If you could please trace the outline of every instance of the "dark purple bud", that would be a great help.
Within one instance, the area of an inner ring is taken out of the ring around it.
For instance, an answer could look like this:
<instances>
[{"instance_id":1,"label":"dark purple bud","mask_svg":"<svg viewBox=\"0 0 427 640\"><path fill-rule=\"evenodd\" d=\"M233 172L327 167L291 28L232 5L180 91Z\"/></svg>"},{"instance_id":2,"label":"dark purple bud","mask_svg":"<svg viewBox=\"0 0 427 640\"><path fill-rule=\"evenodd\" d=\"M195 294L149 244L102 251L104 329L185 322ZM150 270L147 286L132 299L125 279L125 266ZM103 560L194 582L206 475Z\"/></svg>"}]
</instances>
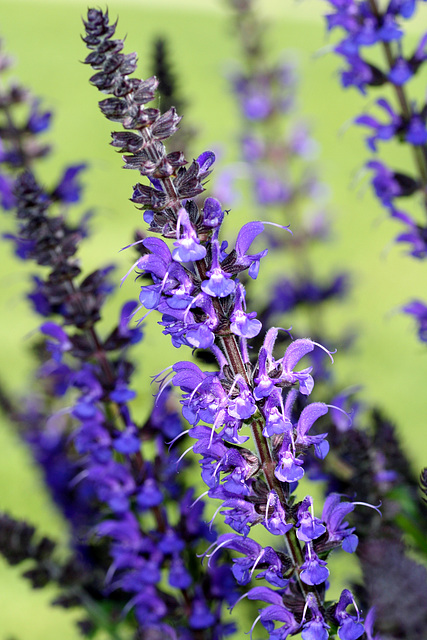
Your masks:
<instances>
[{"instance_id":1,"label":"dark purple bud","mask_svg":"<svg viewBox=\"0 0 427 640\"><path fill-rule=\"evenodd\" d=\"M134 92L133 97L134 101L138 104L145 104L149 102L154 99L156 90L157 90L159 82L155 76L153 76L143 81L140 81L138 88Z\"/></svg>"},{"instance_id":2,"label":"dark purple bud","mask_svg":"<svg viewBox=\"0 0 427 640\"><path fill-rule=\"evenodd\" d=\"M179 122L181 121L182 117L178 116L174 107L173 107L159 117L153 125L151 129L153 135L155 139L161 140L166 139L173 135L177 131Z\"/></svg>"},{"instance_id":3,"label":"dark purple bud","mask_svg":"<svg viewBox=\"0 0 427 640\"><path fill-rule=\"evenodd\" d=\"M205 199L203 207L203 224L208 227L213 228L219 227L222 223L224 218L224 214L222 210L220 202L216 199L210 197Z\"/></svg>"}]
</instances>

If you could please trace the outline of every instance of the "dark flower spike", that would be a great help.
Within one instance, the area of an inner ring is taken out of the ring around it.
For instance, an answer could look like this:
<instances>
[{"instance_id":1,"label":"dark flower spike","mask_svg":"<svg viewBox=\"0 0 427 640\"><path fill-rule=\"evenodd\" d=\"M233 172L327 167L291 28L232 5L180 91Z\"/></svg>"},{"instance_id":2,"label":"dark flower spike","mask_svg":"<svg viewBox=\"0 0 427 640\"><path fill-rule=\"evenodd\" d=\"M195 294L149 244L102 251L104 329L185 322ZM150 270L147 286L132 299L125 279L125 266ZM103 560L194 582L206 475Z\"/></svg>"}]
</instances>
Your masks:
<instances>
[{"instance_id":1,"label":"dark flower spike","mask_svg":"<svg viewBox=\"0 0 427 640\"><path fill-rule=\"evenodd\" d=\"M63 215L54 215L58 208L78 201L80 190L77 179L83 167L76 165L67 170L54 189L46 193L29 171L16 180L15 194L19 221L19 243L26 242L26 250L21 252L21 257L34 260L45 268L45 278L35 278L37 290L31 295L43 316L58 316L61 322L46 321L40 328L53 357L40 369L43 380L59 397L69 392L74 396L71 406L45 418L47 431L57 430L62 415L67 414L67 435L61 440L64 472L74 471L68 481L66 496L91 490L86 500L91 506L83 531L78 530L78 545L86 555L92 552L94 532L102 549L98 559L88 558L98 581L90 591L92 597L108 606L104 622L114 630L121 613L136 609L132 624L139 634L150 636L160 630L164 637L173 637L176 629L221 628L221 605L235 596L229 580L230 570L226 565L215 565L210 572L212 579L193 567L195 542L212 538L202 519L201 503L190 516L187 511L189 500L183 483L175 478L174 469L178 453L175 447L168 456L164 441L174 439L182 427L175 411L164 407L168 394L165 388L146 425L142 429L134 422L129 404L136 395L129 383L133 368L125 356L128 347L141 339L141 331L129 326L129 320L135 312L136 302L124 303L117 324L105 339L100 336L97 326L103 302L112 289L107 280L111 267L101 268L80 279L80 267L75 256L80 241L87 233L85 217L81 226L72 227L67 224ZM179 264L174 262L167 246L159 239L147 239L144 248L151 256L141 261L155 276L161 275L164 287L192 286L191 275ZM172 500L182 511L175 532L175 542L165 542L163 534L172 528L168 520ZM142 457L141 444L146 439L152 440L153 460ZM213 159L209 154L203 160L203 169L196 174L206 178ZM175 590L173 597L163 591L159 584L164 577ZM154 523L150 532L140 517L148 511ZM43 446L41 434L38 440L32 435L32 446L41 450ZM156 134L160 139L165 120L159 119ZM219 572L228 586L217 588ZM133 57L125 62L120 58L126 71L133 64ZM41 573L31 578L41 587ZM208 313L207 302L202 299L200 308ZM203 592L196 584L202 574ZM68 503L66 514L73 510ZM203 613L203 624L198 618Z\"/></svg>"}]
</instances>

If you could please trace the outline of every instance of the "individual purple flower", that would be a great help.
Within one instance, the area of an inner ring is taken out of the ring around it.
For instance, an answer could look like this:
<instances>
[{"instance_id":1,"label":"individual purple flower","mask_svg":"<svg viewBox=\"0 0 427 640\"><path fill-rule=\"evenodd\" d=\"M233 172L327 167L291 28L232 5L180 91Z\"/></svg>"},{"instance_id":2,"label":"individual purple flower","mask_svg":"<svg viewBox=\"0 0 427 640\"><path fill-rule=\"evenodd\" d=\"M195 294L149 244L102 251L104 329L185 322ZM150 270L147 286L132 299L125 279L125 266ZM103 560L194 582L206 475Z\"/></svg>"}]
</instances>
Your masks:
<instances>
[{"instance_id":1,"label":"individual purple flower","mask_svg":"<svg viewBox=\"0 0 427 640\"><path fill-rule=\"evenodd\" d=\"M349 590L346 589L342 591L338 604L335 609L334 617L337 621L339 626L338 633L340 640L357 640L364 632L363 620L360 616L359 612L356 607L357 614L355 615L349 614L346 610L349 605L356 606L353 596Z\"/></svg>"},{"instance_id":2,"label":"individual purple flower","mask_svg":"<svg viewBox=\"0 0 427 640\"><path fill-rule=\"evenodd\" d=\"M79 202L80 198L82 187L78 181L80 173L86 168L86 164L82 163L82 164L71 166L66 169L60 181L53 192L52 196L56 199L67 204Z\"/></svg>"},{"instance_id":3,"label":"individual purple flower","mask_svg":"<svg viewBox=\"0 0 427 640\"><path fill-rule=\"evenodd\" d=\"M297 538L305 542L309 542L321 536L326 530L326 528L318 518L314 517L310 511L313 503L311 497L307 496L301 503L298 509L298 520L296 525L297 529Z\"/></svg>"},{"instance_id":4,"label":"individual purple flower","mask_svg":"<svg viewBox=\"0 0 427 640\"><path fill-rule=\"evenodd\" d=\"M266 514L264 519L262 522L266 529L275 535L284 535L293 527L292 523L286 523L286 514L284 509L276 492L275 491L271 491L268 496L266 506Z\"/></svg>"},{"instance_id":5,"label":"individual purple flower","mask_svg":"<svg viewBox=\"0 0 427 640\"><path fill-rule=\"evenodd\" d=\"M271 605L260 611L260 620L263 625L269 634L270 640L286 640L289 635L293 635L300 629L300 625L295 619L294 615L282 605ZM274 622L284 623L283 625L275 628Z\"/></svg>"},{"instance_id":6,"label":"individual purple flower","mask_svg":"<svg viewBox=\"0 0 427 640\"><path fill-rule=\"evenodd\" d=\"M410 120L406 130L405 138L407 142L415 146L421 146L426 145L427 141L427 131L425 117L423 118L418 115L413 115Z\"/></svg>"},{"instance_id":7,"label":"individual purple flower","mask_svg":"<svg viewBox=\"0 0 427 640\"><path fill-rule=\"evenodd\" d=\"M370 161L365 165L375 172L372 182L376 195L381 201L385 207L391 208L394 199L398 197L407 196L411 195L419 189L419 185L417 181L407 175L392 171L379 161Z\"/></svg>"},{"instance_id":8,"label":"individual purple flower","mask_svg":"<svg viewBox=\"0 0 427 640\"><path fill-rule=\"evenodd\" d=\"M391 213L391 217L400 221L406 225L407 230L399 234L396 238L396 242L402 242L407 243L411 246L410 255L418 259L424 259L427 255L427 228L416 223L409 215L402 211L392 208Z\"/></svg>"},{"instance_id":9,"label":"individual purple flower","mask_svg":"<svg viewBox=\"0 0 427 640\"><path fill-rule=\"evenodd\" d=\"M413 73L410 67L405 58L399 56L396 60L388 75L389 80L394 84L398 86L403 85L410 80L413 75Z\"/></svg>"},{"instance_id":10,"label":"individual purple flower","mask_svg":"<svg viewBox=\"0 0 427 640\"><path fill-rule=\"evenodd\" d=\"M205 246L201 245L196 233L189 219L187 211L183 208L181 208L178 215L177 227L177 240L174 244L175 248L172 253L173 259L179 262L197 261L205 257L206 253ZM181 226L182 228L182 235L181 232Z\"/></svg>"},{"instance_id":11,"label":"individual purple flower","mask_svg":"<svg viewBox=\"0 0 427 640\"><path fill-rule=\"evenodd\" d=\"M326 622L321 612L313 594L310 593L307 598L306 603L306 608L309 608L311 613L311 619L305 623L301 634L302 640L327 640L329 637L328 629L331 627Z\"/></svg>"},{"instance_id":12,"label":"individual purple flower","mask_svg":"<svg viewBox=\"0 0 427 640\"><path fill-rule=\"evenodd\" d=\"M307 435L313 424L318 418L324 415L328 412L328 406L323 403L312 403L307 406L302 411L296 427L297 435L295 442L296 445L301 445L305 447L313 445L317 456L322 459L328 454L329 446L325 439L327 435L326 433L313 436Z\"/></svg>"},{"instance_id":13,"label":"individual purple flower","mask_svg":"<svg viewBox=\"0 0 427 640\"><path fill-rule=\"evenodd\" d=\"M13 180L9 177L0 173L0 197L1 205L4 210L9 210L15 206L15 198L13 194Z\"/></svg>"},{"instance_id":14,"label":"individual purple flower","mask_svg":"<svg viewBox=\"0 0 427 640\"><path fill-rule=\"evenodd\" d=\"M253 241L264 229L264 223L256 221L247 223L240 230L236 240L235 248L236 256L235 265L241 269L249 269L249 275L255 280L259 271L260 261L269 251L266 249L256 254L251 255L247 253Z\"/></svg>"},{"instance_id":15,"label":"individual purple flower","mask_svg":"<svg viewBox=\"0 0 427 640\"><path fill-rule=\"evenodd\" d=\"M389 121L384 124L380 123L376 118L368 115L363 115L356 118L355 123L361 125L367 126L373 129L373 135L367 137L367 143L369 148L374 151L378 150L376 144L378 140L386 141L391 139L395 136L397 131L402 127L402 119L392 108L388 101L384 99L378 99L377 104L389 115Z\"/></svg>"},{"instance_id":16,"label":"individual purple flower","mask_svg":"<svg viewBox=\"0 0 427 640\"><path fill-rule=\"evenodd\" d=\"M219 263L219 254L220 250L218 241L213 241L212 246L212 265L210 270L206 274L209 278L209 280L204 280L201 284L202 291L210 296L222 298L227 296L234 292L236 286L235 281L230 279L232 275L223 271Z\"/></svg>"},{"instance_id":17,"label":"individual purple flower","mask_svg":"<svg viewBox=\"0 0 427 640\"><path fill-rule=\"evenodd\" d=\"M335 544L342 544L343 549L349 553L353 553L357 549L358 539L354 533L355 527L349 527L347 522L343 520L347 514L354 510L354 503L345 502L341 502L341 495L332 492L325 500L322 516L322 520L326 526L329 540Z\"/></svg>"},{"instance_id":18,"label":"individual purple flower","mask_svg":"<svg viewBox=\"0 0 427 640\"><path fill-rule=\"evenodd\" d=\"M423 302L418 300L415 300L404 306L402 310L406 313L413 316L417 322L418 328L418 335L420 340L427 343L427 306Z\"/></svg>"},{"instance_id":19,"label":"individual purple flower","mask_svg":"<svg viewBox=\"0 0 427 640\"><path fill-rule=\"evenodd\" d=\"M52 115L51 111L40 111L39 106L40 102L37 100L35 100L32 105L31 111L29 115L27 123L27 127L30 132L34 134L38 134L43 132L49 128Z\"/></svg>"},{"instance_id":20,"label":"individual purple flower","mask_svg":"<svg viewBox=\"0 0 427 640\"><path fill-rule=\"evenodd\" d=\"M316 345L325 351L333 361L331 353L324 347L316 343L309 339L297 339L288 346L282 359L277 362L281 365L281 371L280 380L292 384L299 382L299 388L301 393L305 395L309 395L314 387L314 382L311 375L312 367L309 367L298 372L294 372L293 369L304 356L314 350Z\"/></svg>"},{"instance_id":21,"label":"individual purple flower","mask_svg":"<svg viewBox=\"0 0 427 640\"><path fill-rule=\"evenodd\" d=\"M314 551L310 543L307 543L305 553L305 561L301 566L300 578L305 584L312 585L317 585L321 584L327 580L329 575L329 572L326 561L321 560Z\"/></svg>"},{"instance_id":22,"label":"individual purple flower","mask_svg":"<svg viewBox=\"0 0 427 640\"><path fill-rule=\"evenodd\" d=\"M239 283L236 289L236 295L234 305L234 309L230 317L231 322L230 327L233 333L244 338L254 338L261 330L262 326L260 321L256 319L256 312L247 313L243 310L245 307L245 288Z\"/></svg>"},{"instance_id":23,"label":"individual purple flower","mask_svg":"<svg viewBox=\"0 0 427 640\"><path fill-rule=\"evenodd\" d=\"M207 227L211 228L215 228L220 227L223 221L224 217L224 213L222 210L220 202L215 198L209 197L205 199L203 207L203 224Z\"/></svg>"},{"instance_id":24,"label":"individual purple flower","mask_svg":"<svg viewBox=\"0 0 427 640\"><path fill-rule=\"evenodd\" d=\"M201 593L194 601L191 613L189 619L189 625L191 629L198 630L205 629L211 627L217 620L208 607Z\"/></svg>"},{"instance_id":25,"label":"individual purple flower","mask_svg":"<svg viewBox=\"0 0 427 640\"><path fill-rule=\"evenodd\" d=\"M304 460L300 458L295 457L295 454L289 449L287 444L281 446L281 448L278 454L278 464L274 472L276 477L283 482L291 483L298 482L304 475L304 470L302 467Z\"/></svg>"}]
</instances>

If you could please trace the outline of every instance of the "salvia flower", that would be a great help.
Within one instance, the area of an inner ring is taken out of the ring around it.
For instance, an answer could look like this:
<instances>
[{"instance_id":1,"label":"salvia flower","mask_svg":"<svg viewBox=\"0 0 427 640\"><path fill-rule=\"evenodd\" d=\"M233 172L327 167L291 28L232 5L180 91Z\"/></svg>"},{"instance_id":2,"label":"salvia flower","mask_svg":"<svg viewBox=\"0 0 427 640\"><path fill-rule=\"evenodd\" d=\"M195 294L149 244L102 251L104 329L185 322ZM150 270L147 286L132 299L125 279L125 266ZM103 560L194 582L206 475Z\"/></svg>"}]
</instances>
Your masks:
<instances>
[{"instance_id":1,"label":"salvia flower","mask_svg":"<svg viewBox=\"0 0 427 640\"><path fill-rule=\"evenodd\" d=\"M193 451L201 455L200 464L209 497L222 501L218 510L235 532L222 534L205 553L210 561L226 548L243 555L233 560L233 573L239 585L247 585L253 577L264 579L279 591L262 593L271 605L260 611L260 619L272 638L284 638L301 630L306 622L301 615L305 603L309 603L319 621L323 620L325 583L329 574L326 559L320 558L315 547L317 538L324 539L329 524L306 514L310 501L295 505L292 494L303 474L307 450L313 446L318 457L325 458L328 448L323 444L326 434L308 435L313 423L327 413L328 405L314 402L302 410L296 422L292 410L297 396L309 396L314 385L310 366L296 371L301 359L319 347L332 359L331 352L313 340L301 339L292 342L279 360L273 353L279 329L273 328L267 332L257 363L249 359L248 341L259 334L263 326L245 306L246 291L242 279L243 271L255 280L266 251L252 252L252 243L264 231L265 223L258 221L246 223L238 233L234 248L229 253L227 242L221 241L222 205L208 198L200 209L194 198L201 193L205 179L211 170L214 158L212 152L204 152L189 167L184 160L175 166L162 143L174 132L180 118L173 113L163 113L144 105L154 98L156 80L145 81L128 78L135 65L133 56L118 56L124 43L112 39L116 27L110 25L107 14L91 9L88 14L85 42L92 51L86 60L97 72L90 80L100 90L114 95L99 103L106 117L122 123L125 132L113 133L113 141L119 141L128 167L137 169L150 183L137 185L132 200L150 213L145 217L151 231L173 241L172 254L164 240L142 239L145 251L135 267L152 277L152 284L144 285L140 299L143 304L160 312L163 333L171 335L175 347L188 346L211 350L220 368L213 372L203 371L194 363L182 361L176 363L162 381L159 393L161 398L168 380L182 391L183 414L191 424L189 435L194 438ZM271 533L285 536L289 553L270 546L264 547L250 537L251 527L262 522ZM247 108L255 118L263 117L267 103L250 88L242 86ZM255 450L244 447L239 432L247 424L250 428ZM288 587L292 606L301 607L299 618L286 608L281 595ZM348 625L343 606L338 602L339 624ZM191 625L198 627L204 616L194 609ZM328 549L341 544L343 538L335 536ZM276 412L275 424L270 419L273 408ZM202 601L197 611L204 611Z\"/></svg>"}]
</instances>

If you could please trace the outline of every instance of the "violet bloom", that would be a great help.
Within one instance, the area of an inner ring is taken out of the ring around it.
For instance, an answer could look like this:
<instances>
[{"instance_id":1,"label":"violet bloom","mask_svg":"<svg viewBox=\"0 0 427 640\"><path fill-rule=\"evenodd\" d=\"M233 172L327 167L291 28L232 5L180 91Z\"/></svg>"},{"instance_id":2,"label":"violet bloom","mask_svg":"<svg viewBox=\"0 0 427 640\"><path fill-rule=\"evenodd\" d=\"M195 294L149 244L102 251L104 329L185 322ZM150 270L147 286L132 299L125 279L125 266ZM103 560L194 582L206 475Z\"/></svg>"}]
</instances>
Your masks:
<instances>
[{"instance_id":1,"label":"violet bloom","mask_svg":"<svg viewBox=\"0 0 427 640\"><path fill-rule=\"evenodd\" d=\"M358 611L356 615L349 614L346 610L349 605L356 605L350 590L344 589L335 610L334 616L337 621L339 626L338 633L340 640L357 640L364 632L363 620Z\"/></svg>"},{"instance_id":2,"label":"violet bloom","mask_svg":"<svg viewBox=\"0 0 427 640\"><path fill-rule=\"evenodd\" d=\"M203 292L211 296L220 298L225 297L233 293L236 287L235 281L230 279L232 275L223 271L219 263L219 252L220 250L218 241L214 241L212 244L212 267L206 274L210 279L202 282L201 287Z\"/></svg>"},{"instance_id":3,"label":"violet bloom","mask_svg":"<svg viewBox=\"0 0 427 640\"><path fill-rule=\"evenodd\" d=\"M314 551L309 542L306 546L306 550L305 561L301 567L300 579L306 584L311 585L319 585L326 581L329 575L329 572L326 561L321 560Z\"/></svg>"},{"instance_id":4,"label":"violet bloom","mask_svg":"<svg viewBox=\"0 0 427 640\"><path fill-rule=\"evenodd\" d=\"M402 310L406 313L414 317L418 325L418 335L420 340L427 343L427 306L423 302L419 301L414 301L404 306Z\"/></svg>"},{"instance_id":5,"label":"violet bloom","mask_svg":"<svg viewBox=\"0 0 427 640\"><path fill-rule=\"evenodd\" d=\"M187 211L182 207L178 215L177 228L177 234L178 240L174 244L175 248L172 254L173 259L180 262L185 262L199 260L206 256L206 251L205 246L201 245L196 233L190 222ZM181 226L183 230L180 235Z\"/></svg>"},{"instance_id":6,"label":"violet bloom","mask_svg":"<svg viewBox=\"0 0 427 640\"><path fill-rule=\"evenodd\" d=\"M261 330L262 326L260 321L256 319L256 312L247 313L243 310L245 307L245 288L239 283L237 287L234 309L230 317L231 323L230 328L235 334L244 338L254 338Z\"/></svg>"}]
</instances>

